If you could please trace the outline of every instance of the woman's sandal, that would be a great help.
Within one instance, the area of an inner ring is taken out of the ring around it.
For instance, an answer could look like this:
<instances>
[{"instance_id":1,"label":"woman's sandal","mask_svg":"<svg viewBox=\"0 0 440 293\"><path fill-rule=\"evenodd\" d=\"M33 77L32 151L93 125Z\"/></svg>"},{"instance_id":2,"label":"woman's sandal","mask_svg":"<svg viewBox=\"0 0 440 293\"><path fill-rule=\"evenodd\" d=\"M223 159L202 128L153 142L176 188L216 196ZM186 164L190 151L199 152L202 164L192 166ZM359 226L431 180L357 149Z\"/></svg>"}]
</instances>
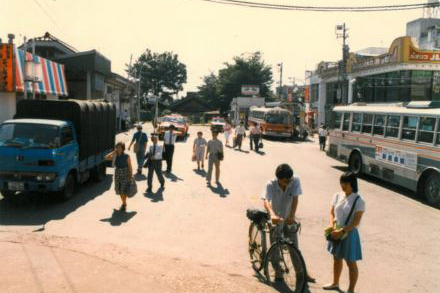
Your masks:
<instances>
[{"instance_id":1,"label":"woman's sandal","mask_svg":"<svg viewBox=\"0 0 440 293\"><path fill-rule=\"evenodd\" d=\"M120 211L126 211L126 210L127 205L126 204L122 204L120 208Z\"/></svg>"}]
</instances>

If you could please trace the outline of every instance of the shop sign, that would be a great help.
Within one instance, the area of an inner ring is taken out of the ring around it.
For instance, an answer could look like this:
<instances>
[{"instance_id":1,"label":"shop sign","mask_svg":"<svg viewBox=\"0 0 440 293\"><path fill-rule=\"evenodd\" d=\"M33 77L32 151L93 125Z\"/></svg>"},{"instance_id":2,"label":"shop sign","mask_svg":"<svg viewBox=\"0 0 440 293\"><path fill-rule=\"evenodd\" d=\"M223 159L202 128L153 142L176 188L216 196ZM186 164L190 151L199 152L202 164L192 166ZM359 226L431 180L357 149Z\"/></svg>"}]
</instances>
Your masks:
<instances>
[{"instance_id":1,"label":"shop sign","mask_svg":"<svg viewBox=\"0 0 440 293\"><path fill-rule=\"evenodd\" d=\"M11 44L0 44L0 92L15 92L14 85L13 75L14 53L13 55L14 50L14 46Z\"/></svg>"},{"instance_id":2,"label":"shop sign","mask_svg":"<svg viewBox=\"0 0 440 293\"><path fill-rule=\"evenodd\" d=\"M241 89L242 95L258 95L260 93L260 89L259 86L255 85L243 85Z\"/></svg>"},{"instance_id":3,"label":"shop sign","mask_svg":"<svg viewBox=\"0 0 440 293\"><path fill-rule=\"evenodd\" d=\"M409 59L411 61L430 62L439 62L440 60L440 55L439 53L429 52L422 52L411 49Z\"/></svg>"}]
</instances>

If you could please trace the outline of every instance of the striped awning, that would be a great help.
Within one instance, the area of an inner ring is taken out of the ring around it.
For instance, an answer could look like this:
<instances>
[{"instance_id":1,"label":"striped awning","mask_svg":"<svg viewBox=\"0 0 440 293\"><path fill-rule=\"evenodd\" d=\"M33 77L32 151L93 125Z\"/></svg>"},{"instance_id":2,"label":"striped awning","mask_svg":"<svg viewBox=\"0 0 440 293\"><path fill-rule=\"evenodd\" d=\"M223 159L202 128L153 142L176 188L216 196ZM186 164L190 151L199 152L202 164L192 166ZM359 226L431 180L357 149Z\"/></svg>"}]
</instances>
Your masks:
<instances>
[{"instance_id":1,"label":"striped awning","mask_svg":"<svg viewBox=\"0 0 440 293\"><path fill-rule=\"evenodd\" d=\"M64 96L68 95L66 80L65 76L64 65L48 60L36 55L33 55L27 51L26 56L26 61L28 61L25 69L25 51L15 48L16 62L16 91L20 92L24 92L25 85L28 93L33 93L33 89L37 94L49 95ZM32 86L32 82L28 81L24 82L24 76L33 76L32 60L34 64L35 76L38 82L34 82L34 89Z\"/></svg>"}]
</instances>

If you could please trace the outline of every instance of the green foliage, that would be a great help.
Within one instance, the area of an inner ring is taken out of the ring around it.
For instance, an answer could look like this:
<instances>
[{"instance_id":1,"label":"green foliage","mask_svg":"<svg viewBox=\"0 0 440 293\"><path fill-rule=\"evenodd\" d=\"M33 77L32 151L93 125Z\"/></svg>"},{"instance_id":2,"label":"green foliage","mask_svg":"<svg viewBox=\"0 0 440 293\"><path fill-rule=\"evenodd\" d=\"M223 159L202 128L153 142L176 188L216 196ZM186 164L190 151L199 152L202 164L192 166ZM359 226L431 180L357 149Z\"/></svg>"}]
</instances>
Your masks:
<instances>
[{"instance_id":1,"label":"green foliage","mask_svg":"<svg viewBox=\"0 0 440 293\"><path fill-rule=\"evenodd\" d=\"M258 85L260 88L260 96L265 97L271 97L270 87L273 82L272 77L272 69L262 60L262 56L260 52L256 52L249 56L237 56L233 58L233 63L225 63L225 68L218 71L218 76L212 73L204 77L203 83L199 88L199 94L204 101L209 103L214 108L219 108L223 111L229 110L229 105L233 98L241 96L241 89L242 85Z\"/></svg>"},{"instance_id":2,"label":"green foliage","mask_svg":"<svg viewBox=\"0 0 440 293\"><path fill-rule=\"evenodd\" d=\"M132 77L137 78L141 73L141 97L145 94L150 93L160 97L162 103L169 103L173 100L172 95L176 94L183 89L183 85L187 80L187 76L186 65L182 63L178 60L178 55L171 52L155 53L148 49L144 52L132 66L133 67L126 69Z\"/></svg>"}]
</instances>

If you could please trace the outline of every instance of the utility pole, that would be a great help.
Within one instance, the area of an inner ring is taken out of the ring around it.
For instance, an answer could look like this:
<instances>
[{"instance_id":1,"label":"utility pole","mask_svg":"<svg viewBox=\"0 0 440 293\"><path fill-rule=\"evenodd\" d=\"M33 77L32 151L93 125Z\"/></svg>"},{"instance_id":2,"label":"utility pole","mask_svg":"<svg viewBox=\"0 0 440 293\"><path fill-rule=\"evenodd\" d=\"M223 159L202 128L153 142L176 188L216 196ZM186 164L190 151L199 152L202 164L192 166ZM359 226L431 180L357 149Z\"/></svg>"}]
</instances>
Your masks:
<instances>
[{"instance_id":1,"label":"utility pole","mask_svg":"<svg viewBox=\"0 0 440 293\"><path fill-rule=\"evenodd\" d=\"M36 78L35 61L35 38L32 38L32 99L34 99L35 101L36 95L36 90L35 86Z\"/></svg>"},{"instance_id":2,"label":"utility pole","mask_svg":"<svg viewBox=\"0 0 440 293\"><path fill-rule=\"evenodd\" d=\"M347 103L348 99L347 94L346 82L347 78L347 63L349 55L349 47L347 43L347 40L349 36L348 33L348 28L347 28L345 23L342 24L344 25L337 25L336 28L336 35L338 39L341 38L343 39L342 53L342 63L339 64L339 72L338 77L339 85L341 96L341 102L343 103Z\"/></svg>"},{"instance_id":3,"label":"utility pole","mask_svg":"<svg viewBox=\"0 0 440 293\"><path fill-rule=\"evenodd\" d=\"M282 62L277 65L280 67L280 79L279 84L280 94L280 98L282 98L282 92L283 94L282 85L282 78L283 68L283 64Z\"/></svg>"}]
</instances>

